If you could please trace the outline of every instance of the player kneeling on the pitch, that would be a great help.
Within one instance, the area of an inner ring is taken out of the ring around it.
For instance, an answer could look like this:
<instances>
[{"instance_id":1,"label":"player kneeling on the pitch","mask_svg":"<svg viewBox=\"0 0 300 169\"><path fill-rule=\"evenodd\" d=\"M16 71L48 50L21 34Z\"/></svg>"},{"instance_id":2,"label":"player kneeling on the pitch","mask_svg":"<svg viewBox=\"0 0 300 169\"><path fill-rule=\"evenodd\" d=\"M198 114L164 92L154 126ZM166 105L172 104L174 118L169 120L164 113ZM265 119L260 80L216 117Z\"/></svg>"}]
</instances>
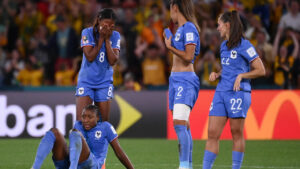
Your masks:
<instances>
[{"instance_id":1,"label":"player kneeling on the pitch","mask_svg":"<svg viewBox=\"0 0 300 169\"><path fill-rule=\"evenodd\" d=\"M100 169L105 161L106 156L109 142L118 158L126 168L130 169L134 168L132 164L127 156L120 146L118 140L118 136L115 130L111 124L107 122L100 122L98 113L99 111L97 106L93 105L88 105L83 109L82 116L82 121L77 121L69 136L70 143L69 150L63 136L58 130L54 128L48 131L42 139L38 148L34 163L31 169L39 169L41 166L44 160L52 149L53 154L52 158L55 166L58 169Z\"/></svg>"}]
</instances>

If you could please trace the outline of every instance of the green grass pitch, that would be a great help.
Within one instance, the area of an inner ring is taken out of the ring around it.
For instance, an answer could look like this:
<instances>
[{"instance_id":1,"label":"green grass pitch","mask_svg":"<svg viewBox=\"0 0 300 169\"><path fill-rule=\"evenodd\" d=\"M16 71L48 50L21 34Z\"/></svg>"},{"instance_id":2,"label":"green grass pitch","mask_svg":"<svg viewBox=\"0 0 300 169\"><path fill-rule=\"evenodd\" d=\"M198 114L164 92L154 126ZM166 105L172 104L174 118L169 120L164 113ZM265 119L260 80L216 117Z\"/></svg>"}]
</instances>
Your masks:
<instances>
[{"instance_id":1,"label":"green grass pitch","mask_svg":"<svg viewBox=\"0 0 300 169\"><path fill-rule=\"evenodd\" d=\"M300 169L300 141L246 141L246 152L243 164L242 169ZM121 145L134 164L136 169L178 169L178 161L177 142L176 140L156 139L121 139L120 140ZM30 169L40 140L38 139L0 139L0 169ZM220 141L220 152L215 162L213 169L231 169L231 149L232 141ZM194 165L194 169L198 169L202 168L202 161L204 150L205 141L198 141L194 141L193 157ZM106 169L119 169L124 168L115 156L111 148L110 147L106 164ZM49 155L43 164L42 169L52 169L54 166L51 159L51 155Z\"/></svg>"}]
</instances>

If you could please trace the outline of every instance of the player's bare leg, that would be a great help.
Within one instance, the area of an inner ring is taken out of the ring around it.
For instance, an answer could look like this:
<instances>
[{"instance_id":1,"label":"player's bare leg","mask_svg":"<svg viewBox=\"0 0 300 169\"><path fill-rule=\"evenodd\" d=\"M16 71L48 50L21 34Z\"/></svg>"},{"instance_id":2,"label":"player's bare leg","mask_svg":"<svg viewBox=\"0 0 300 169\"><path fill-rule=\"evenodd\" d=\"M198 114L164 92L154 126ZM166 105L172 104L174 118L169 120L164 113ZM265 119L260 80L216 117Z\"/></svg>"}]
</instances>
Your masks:
<instances>
[{"instance_id":1,"label":"player's bare leg","mask_svg":"<svg viewBox=\"0 0 300 169\"><path fill-rule=\"evenodd\" d=\"M208 131L208 139L207 139L205 151L203 159L203 169L211 169L214 162L218 153L219 153L219 140L224 127L226 123L228 118L227 117L217 116L209 116Z\"/></svg>"},{"instance_id":2,"label":"player's bare leg","mask_svg":"<svg viewBox=\"0 0 300 169\"><path fill-rule=\"evenodd\" d=\"M243 133L245 119L243 118L234 118L229 120L230 122L231 131L233 140L232 157L232 169L240 169L241 167L244 155L245 147L245 141Z\"/></svg>"},{"instance_id":3,"label":"player's bare leg","mask_svg":"<svg viewBox=\"0 0 300 169\"><path fill-rule=\"evenodd\" d=\"M52 150L54 160L58 161L66 159L68 157L69 153L68 147L66 141L64 137L59 131L58 129L54 128L50 130L54 133L56 139Z\"/></svg>"},{"instance_id":4,"label":"player's bare leg","mask_svg":"<svg viewBox=\"0 0 300 169\"><path fill-rule=\"evenodd\" d=\"M92 99L88 96L85 96L81 97L77 96L76 99L76 119L77 121L81 120L81 114L83 110L84 107L88 105L93 103Z\"/></svg>"},{"instance_id":5,"label":"player's bare leg","mask_svg":"<svg viewBox=\"0 0 300 169\"><path fill-rule=\"evenodd\" d=\"M227 121L227 117L213 116L209 116L208 131L208 138L206 143L206 147L205 149L216 154L220 153L219 152L219 140L222 133L223 129L224 128Z\"/></svg>"},{"instance_id":6,"label":"player's bare leg","mask_svg":"<svg viewBox=\"0 0 300 169\"><path fill-rule=\"evenodd\" d=\"M107 100L109 101L101 102L96 102L95 105L98 106L101 114L101 117L102 121L108 121L109 119L110 108L111 100Z\"/></svg>"}]
</instances>

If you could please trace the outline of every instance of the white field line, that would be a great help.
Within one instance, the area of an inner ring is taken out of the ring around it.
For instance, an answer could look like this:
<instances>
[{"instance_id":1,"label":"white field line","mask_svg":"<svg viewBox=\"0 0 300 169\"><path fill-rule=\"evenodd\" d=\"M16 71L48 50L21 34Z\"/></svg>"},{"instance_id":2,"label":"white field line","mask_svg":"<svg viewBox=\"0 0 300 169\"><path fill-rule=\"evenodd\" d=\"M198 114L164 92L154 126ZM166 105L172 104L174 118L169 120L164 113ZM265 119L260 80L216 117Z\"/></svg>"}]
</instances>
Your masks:
<instances>
[{"instance_id":1,"label":"white field line","mask_svg":"<svg viewBox=\"0 0 300 169\"><path fill-rule=\"evenodd\" d=\"M178 168L178 164L162 164L144 163L134 163L134 166L141 169L164 169L164 167L171 166L175 168L173 169L177 169ZM283 166L250 166L242 165L242 169L244 168L244 169L248 168L246 169L300 169L300 165L299 167ZM213 169L224 168L230 168L233 166L229 165L213 165ZM110 168L108 166L122 166L122 164L120 163L108 163L110 164L106 165L107 168L108 169ZM202 165L200 164L195 164L193 165L194 169L202 167ZM144 168L141 168L142 167Z\"/></svg>"}]
</instances>

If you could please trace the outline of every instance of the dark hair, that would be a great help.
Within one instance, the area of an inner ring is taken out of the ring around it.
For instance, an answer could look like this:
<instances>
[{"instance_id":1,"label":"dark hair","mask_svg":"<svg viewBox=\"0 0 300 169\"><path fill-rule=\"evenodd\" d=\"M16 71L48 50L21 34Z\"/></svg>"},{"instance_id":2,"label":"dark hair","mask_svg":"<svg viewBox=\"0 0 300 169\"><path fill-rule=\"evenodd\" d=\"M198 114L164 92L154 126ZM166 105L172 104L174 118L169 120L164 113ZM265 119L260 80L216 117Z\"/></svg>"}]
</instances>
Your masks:
<instances>
[{"instance_id":1,"label":"dark hair","mask_svg":"<svg viewBox=\"0 0 300 169\"><path fill-rule=\"evenodd\" d=\"M98 41L96 41L97 37L96 34L97 36L98 30L98 20L106 19L110 19L114 21L118 20L117 19L117 17L113 10L110 8L105 8L101 10L100 10L97 15L98 16L94 19L93 26L93 36L95 40L96 44L97 44Z\"/></svg>"},{"instance_id":2,"label":"dark hair","mask_svg":"<svg viewBox=\"0 0 300 169\"><path fill-rule=\"evenodd\" d=\"M97 116L99 117L99 110L98 106L91 104L86 106L85 106L83 110L83 112L88 111L86 110L94 112L96 115Z\"/></svg>"},{"instance_id":3,"label":"dark hair","mask_svg":"<svg viewBox=\"0 0 300 169\"><path fill-rule=\"evenodd\" d=\"M175 4L178 6L179 10L187 20L193 23L196 27L196 30L197 28L199 35L200 33L200 28L197 22L197 20L195 16L194 5L192 1L193 0L170 0L170 4L172 5L176 5Z\"/></svg>"},{"instance_id":4,"label":"dark hair","mask_svg":"<svg viewBox=\"0 0 300 169\"><path fill-rule=\"evenodd\" d=\"M230 12L228 11L226 12L221 15L220 19L225 23L229 22L230 26L229 38L227 44L226 44L229 49L231 49L239 45L241 41L241 38L244 38L243 31L243 25L240 19L240 17L237 11L234 10Z\"/></svg>"}]
</instances>

